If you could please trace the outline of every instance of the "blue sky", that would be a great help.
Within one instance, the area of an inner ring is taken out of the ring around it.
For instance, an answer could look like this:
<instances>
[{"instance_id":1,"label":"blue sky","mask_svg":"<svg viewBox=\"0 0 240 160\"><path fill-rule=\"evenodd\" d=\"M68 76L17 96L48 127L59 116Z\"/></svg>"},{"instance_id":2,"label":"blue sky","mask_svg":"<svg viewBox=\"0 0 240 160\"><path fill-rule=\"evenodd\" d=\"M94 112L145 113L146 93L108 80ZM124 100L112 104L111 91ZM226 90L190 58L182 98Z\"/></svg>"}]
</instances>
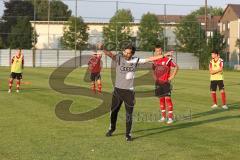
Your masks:
<instances>
[{"instance_id":1,"label":"blue sky","mask_svg":"<svg viewBox=\"0 0 240 160\"><path fill-rule=\"evenodd\" d=\"M122 8L131 9L132 12L135 19L140 19L142 14L143 14L149 11L150 12L157 14L164 14L164 7L163 5L141 4L135 4L125 3L128 2L146 3L161 4L167 4L166 8L167 14L172 14L183 15L187 14L203 5L204 5L204 0L119 0L119 6L120 10ZM98 21L102 21L104 20L99 17L104 17L108 18L112 17L116 9L116 6L114 0L104 0L104 2L93 2L78 0L77 11L77 15L79 16L85 17L85 20L90 21L94 19ZM220 7L225 8L226 4L232 3L233 4L240 4L240 0L208 0L208 4L212 6ZM75 13L75 0L63 0L70 8L73 12L74 15ZM0 0L0 15L2 15L3 14L4 6L3 2L7 0ZM91 17L98 17L97 19L95 18L92 19Z\"/></svg>"}]
</instances>

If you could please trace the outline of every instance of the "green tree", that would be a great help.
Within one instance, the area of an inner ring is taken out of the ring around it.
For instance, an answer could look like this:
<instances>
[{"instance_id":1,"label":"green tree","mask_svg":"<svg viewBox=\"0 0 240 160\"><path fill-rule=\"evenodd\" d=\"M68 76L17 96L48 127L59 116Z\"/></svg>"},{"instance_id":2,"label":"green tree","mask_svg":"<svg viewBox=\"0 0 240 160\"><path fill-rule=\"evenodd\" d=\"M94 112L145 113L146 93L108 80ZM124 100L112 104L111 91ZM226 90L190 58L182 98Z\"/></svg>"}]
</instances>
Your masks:
<instances>
[{"instance_id":1,"label":"green tree","mask_svg":"<svg viewBox=\"0 0 240 160\"><path fill-rule=\"evenodd\" d=\"M180 51L185 52L195 53L193 54L198 57L199 57L200 68L205 69L207 68L209 60L210 54L209 55L210 51L207 42L205 38L205 32L197 20L195 15L191 14L183 18L177 27L175 31L176 36L178 44L177 43L177 47Z\"/></svg>"},{"instance_id":2,"label":"green tree","mask_svg":"<svg viewBox=\"0 0 240 160\"><path fill-rule=\"evenodd\" d=\"M210 50L217 50L221 53L223 53L227 46L226 42L224 40L224 36L220 34L221 33L217 30L214 30L213 33L212 37L208 38L208 46Z\"/></svg>"},{"instance_id":3,"label":"green tree","mask_svg":"<svg viewBox=\"0 0 240 160\"><path fill-rule=\"evenodd\" d=\"M87 33L88 27L84 22L82 18L81 17L77 17L77 20L76 17L70 17L65 27L64 28L64 33L62 38L61 39L61 44L63 48L70 49L75 49L75 42L76 44L76 49L81 50L85 48L83 47L86 47L88 39L89 34ZM76 24L75 26L75 22L76 20ZM76 34L75 32L76 29Z\"/></svg>"},{"instance_id":4,"label":"green tree","mask_svg":"<svg viewBox=\"0 0 240 160\"><path fill-rule=\"evenodd\" d=\"M200 49L201 45L205 40L205 33L201 26L194 15L187 15L187 16L182 19L182 20L178 25L175 31L176 37L178 42L178 46L177 46L180 51L187 52L196 53L196 51Z\"/></svg>"},{"instance_id":5,"label":"green tree","mask_svg":"<svg viewBox=\"0 0 240 160\"><path fill-rule=\"evenodd\" d=\"M4 48L2 38L0 36L0 49Z\"/></svg>"},{"instance_id":6,"label":"green tree","mask_svg":"<svg viewBox=\"0 0 240 160\"><path fill-rule=\"evenodd\" d=\"M207 13L213 16L221 16L223 14L224 10L223 9L218 7L213 7L211 6L207 8ZM205 15L205 7L200 7L199 9L192 12L191 14L196 16L200 16Z\"/></svg>"},{"instance_id":7,"label":"green tree","mask_svg":"<svg viewBox=\"0 0 240 160\"><path fill-rule=\"evenodd\" d=\"M130 10L120 9L122 10L118 10L112 18L111 18L109 23L108 26L104 27L103 30L103 35L104 43L113 42L117 45L117 49L120 49L121 47L121 43L127 40L129 40L129 41L133 39L131 36L131 22L135 21Z\"/></svg>"},{"instance_id":8,"label":"green tree","mask_svg":"<svg viewBox=\"0 0 240 160\"><path fill-rule=\"evenodd\" d=\"M235 44L236 48L237 46L240 51L240 39L237 39Z\"/></svg>"},{"instance_id":9,"label":"green tree","mask_svg":"<svg viewBox=\"0 0 240 160\"><path fill-rule=\"evenodd\" d=\"M53 21L66 21L71 16L72 12L68 7L68 5L67 5L60 0L53 0L51 1L50 2L50 20ZM45 21L49 20L48 19L48 14L49 0L40 0L42 1L36 0L32 0L32 4L36 7L36 20Z\"/></svg>"},{"instance_id":10,"label":"green tree","mask_svg":"<svg viewBox=\"0 0 240 160\"><path fill-rule=\"evenodd\" d=\"M10 0L8 1L4 1L5 8L4 13L2 17L3 21L1 23L0 32L2 33L6 33L1 36L5 47L9 47L9 42L8 38L12 28L13 27L15 26L17 22L17 18L18 18L22 19L27 18L32 21L34 13L33 5L28 1L18 0L19 1L14 0Z\"/></svg>"},{"instance_id":11,"label":"green tree","mask_svg":"<svg viewBox=\"0 0 240 160\"><path fill-rule=\"evenodd\" d=\"M18 48L31 49L34 44L33 45L34 39L32 32L33 34L33 29L30 23L28 18L18 18L17 20L17 24L11 28L11 33L8 39L9 47L12 48Z\"/></svg>"},{"instance_id":12,"label":"green tree","mask_svg":"<svg viewBox=\"0 0 240 160\"><path fill-rule=\"evenodd\" d=\"M163 46L164 42L164 38L163 29L161 25L159 23L158 19L156 15L151 13L146 13L148 14L144 14L141 19L140 24L138 36L139 36L140 49L146 51L152 51L154 45L158 44L162 46Z\"/></svg>"}]
</instances>

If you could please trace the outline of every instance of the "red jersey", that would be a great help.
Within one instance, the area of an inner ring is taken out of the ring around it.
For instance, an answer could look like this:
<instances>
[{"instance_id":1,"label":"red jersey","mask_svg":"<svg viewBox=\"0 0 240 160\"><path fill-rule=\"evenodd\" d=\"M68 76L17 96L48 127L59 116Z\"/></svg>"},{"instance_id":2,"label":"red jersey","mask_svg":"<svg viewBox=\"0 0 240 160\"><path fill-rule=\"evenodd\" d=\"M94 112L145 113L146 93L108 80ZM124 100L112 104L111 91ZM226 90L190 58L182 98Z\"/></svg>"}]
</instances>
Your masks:
<instances>
[{"instance_id":1,"label":"red jersey","mask_svg":"<svg viewBox=\"0 0 240 160\"><path fill-rule=\"evenodd\" d=\"M175 63L171 60L173 59L168 57L164 57L160 59L155 61L154 62L153 66L154 74L155 81L160 83L164 83L168 82L168 78L170 77L171 71L171 67L176 67L176 63Z\"/></svg>"},{"instance_id":2,"label":"red jersey","mask_svg":"<svg viewBox=\"0 0 240 160\"><path fill-rule=\"evenodd\" d=\"M101 57L103 56L99 55L94 54L93 57L92 55L88 63L89 69L91 73L97 73L101 72Z\"/></svg>"}]
</instances>

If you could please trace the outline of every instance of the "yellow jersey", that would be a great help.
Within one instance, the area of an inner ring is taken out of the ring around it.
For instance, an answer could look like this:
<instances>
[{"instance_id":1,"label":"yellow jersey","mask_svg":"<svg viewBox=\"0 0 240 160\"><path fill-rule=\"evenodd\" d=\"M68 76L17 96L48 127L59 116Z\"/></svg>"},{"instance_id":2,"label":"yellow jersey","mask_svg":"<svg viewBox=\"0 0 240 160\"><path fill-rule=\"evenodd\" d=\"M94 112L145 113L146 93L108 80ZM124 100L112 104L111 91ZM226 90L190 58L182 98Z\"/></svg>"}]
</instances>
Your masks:
<instances>
[{"instance_id":1,"label":"yellow jersey","mask_svg":"<svg viewBox=\"0 0 240 160\"><path fill-rule=\"evenodd\" d=\"M223 68L223 61L220 57L216 62L213 58L210 62L209 67L209 68L214 71L215 70L219 70L217 69ZM222 80L224 79L223 75L223 71L216 74L212 75L210 75L210 79L211 81L218 80Z\"/></svg>"},{"instance_id":2,"label":"yellow jersey","mask_svg":"<svg viewBox=\"0 0 240 160\"><path fill-rule=\"evenodd\" d=\"M18 73L22 73L23 69L23 65L24 61L23 55L21 53L20 57L18 57L15 55L12 59L12 61L11 72Z\"/></svg>"}]
</instances>

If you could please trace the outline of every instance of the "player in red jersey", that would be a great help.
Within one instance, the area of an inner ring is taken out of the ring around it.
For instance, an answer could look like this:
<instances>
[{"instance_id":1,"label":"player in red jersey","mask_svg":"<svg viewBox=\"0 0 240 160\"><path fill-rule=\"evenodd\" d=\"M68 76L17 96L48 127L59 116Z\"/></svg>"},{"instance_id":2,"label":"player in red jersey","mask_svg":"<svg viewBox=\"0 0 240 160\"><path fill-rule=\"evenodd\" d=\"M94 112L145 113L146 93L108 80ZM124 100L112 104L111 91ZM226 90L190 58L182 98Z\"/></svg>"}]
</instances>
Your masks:
<instances>
[{"instance_id":1,"label":"player in red jersey","mask_svg":"<svg viewBox=\"0 0 240 160\"><path fill-rule=\"evenodd\" d=\"M97 44L96 49L93 53L93 54L90 59L88 63L88 68L91 74L90 73L91 84L91 88L94 93L96 93L96 84L95 84L97 81L97 92L100 94L102 90L101 76L100 71L101 73L101 69L102 61L101 62L102 55L101 51L98 50L101 49L101 44Z\"/></svg>"},{"instance_id":2,"label":"player in red jersey","mask_svg":"<svg viewBox=\"0 0 240 160\"><path fill-rule=\"evenodd\" d=\"M155 83L155 94L160 100L160 107L162 118L161 116L160 122L164 122L166 119L166 104L168 107L168 119L167 123L170 124L173 122L173 106L171 98L171 80L174 79L175 75L176 75L179 68L177 64L173 62L172 58L171 57L172 51L166 54L170 56L165 56L162 58L153 62L153 66ZM155 55L163 55L161 47L158 45L156 45L155 48ZM174 68L173 72L171 72L171 69Z\"/></svg>"}]
</instances>

